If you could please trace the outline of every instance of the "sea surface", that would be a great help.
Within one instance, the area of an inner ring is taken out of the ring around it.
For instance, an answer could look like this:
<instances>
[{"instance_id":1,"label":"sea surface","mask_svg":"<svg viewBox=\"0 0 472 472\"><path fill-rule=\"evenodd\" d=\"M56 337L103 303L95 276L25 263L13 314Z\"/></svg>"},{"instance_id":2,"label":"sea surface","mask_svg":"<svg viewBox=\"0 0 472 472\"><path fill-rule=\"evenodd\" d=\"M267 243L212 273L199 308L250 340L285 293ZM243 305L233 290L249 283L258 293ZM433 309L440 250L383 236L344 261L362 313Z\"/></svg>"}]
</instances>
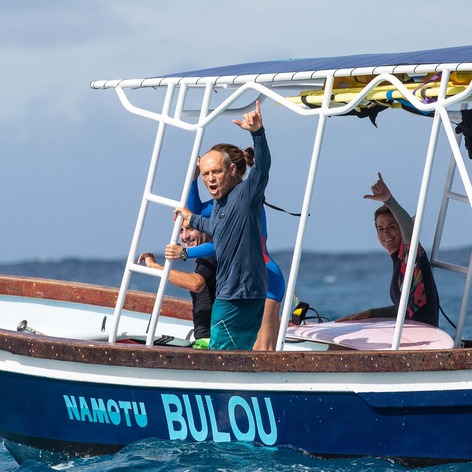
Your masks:
<instances>
[{"instance_id":1,"label":"sea surface","mask_svg":"<svg viewBox=\"0 0 472 472\"><path fill-rule=\"evenodd\" d=\"M418 468L379 458L359 458L329 459L313 457L301 451L284 448L264 448L245 443L213 444L201 443L191 444L162 441L151 438L128 446L115 455L78 459L52 467L30 460L19 466L6 449L0 443L0 472L9 471L38 472L52 470L71 470L79 472L170 471L273 472L303 471L326 472L359 472L404 471L453 472L472 471L472 463L444 464ZM368 308L389 305L389 286L391 275L391 259L381 251L368 253L304 254L299 270L296 288L296 295L300 301L308 303L322 316L332 319ZM102 260L69 258L58 260L21 261L14 263L0 264L0 273L7 274L75 281L112 286L119 286L124 271L125 259ZM435 276L440 296L441 305L450 322L441 314L441 328L453 335L452 323L456 325L465 283L465 275L435 269ZM469 262L471 248L460 248L440 253L440 260L466 266ZM157 282L154 278L135 274L131 281L131 288L148 291L155 291ZM288 278L292 257L290 252L273 252L272 255L279 265ZM472 339L472 308L469 306L465 330L463 339ZM169 286L167 294L189 298L186 292ZM192 270L191 261L180 262L174 267L184 270Z\"/></svg>"}]
</instances>

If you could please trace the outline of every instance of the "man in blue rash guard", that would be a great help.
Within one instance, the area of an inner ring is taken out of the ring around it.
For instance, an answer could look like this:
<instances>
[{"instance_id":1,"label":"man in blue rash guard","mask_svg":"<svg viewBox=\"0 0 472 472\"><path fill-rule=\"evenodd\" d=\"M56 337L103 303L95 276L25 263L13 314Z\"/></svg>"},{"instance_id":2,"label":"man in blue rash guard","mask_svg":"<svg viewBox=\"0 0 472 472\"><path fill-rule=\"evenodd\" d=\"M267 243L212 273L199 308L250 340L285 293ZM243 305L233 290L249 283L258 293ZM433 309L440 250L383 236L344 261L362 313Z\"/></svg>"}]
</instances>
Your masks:
<instances>
[{"instance_id":1,"label":"man in blue rash guard","mask_svg":"<svg viewBox=\"0 0 472 472\"><path fill-rule=\"evenodd\" d=\"M280 305L285 292L285 282L282 272L277 264L271 257L267 247L267 241L268 237L266 215L263 206L261 214L262 232L261 236L263 251L267 269L268 281L268 286L262 322L253 350L275 350L280 323L279 318ZM250 147L243 149L231 144L217 144L210 149L228 153L232 162L236 167L242 179L248 173L246 169L254 167L254 149ZM200 174L199 166L197 164L187 204L189 210L205 217L210 217L212 212L213 200L201 201L197 181ZM171 255L176 259L180 258L183 251L189 259L197 257L201 258L215 255L213 242L209 242L195 247L184 248L175 244ZM166 250L170 250L172 245L168 245Z\"/></svg>"},{"instance_id":2,"label":"man in blue rash guard","mask_svg":"<svg viewBox=\"0 0 472 472\"><path fill-rule=\"evenodd\" d=\"M217 279L216 298L212 312L210 343L210 349L246 350L252 349L261 324L267 290L267 271L264 259L261 237L261 214L265 189L268 182L271 159L262 122L259 102L257 101L255 111L245 114L242 121L232 120L240 128L251 132L254 142L255 164L247 179L243 181L231 159L226 153L214 150L207 153L201 158L200 169L203 180L213 200L213 207L210 219L196 214L185 208L177 208L174 213L175 217L182 215L184 227L191 226L212 236L217 260Z\"/></svg>"}]
</instances>

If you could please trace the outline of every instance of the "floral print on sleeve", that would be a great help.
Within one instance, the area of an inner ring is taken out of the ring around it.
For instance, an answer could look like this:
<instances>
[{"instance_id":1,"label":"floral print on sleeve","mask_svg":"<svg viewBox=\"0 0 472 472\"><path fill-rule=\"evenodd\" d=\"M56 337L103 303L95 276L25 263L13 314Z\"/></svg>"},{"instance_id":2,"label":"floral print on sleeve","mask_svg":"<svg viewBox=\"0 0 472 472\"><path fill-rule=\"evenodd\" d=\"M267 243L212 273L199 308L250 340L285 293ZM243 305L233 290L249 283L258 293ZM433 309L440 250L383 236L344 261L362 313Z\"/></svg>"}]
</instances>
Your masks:
<instances>
[{"instance_id":1,"label":"floral print on sleeve","mask_svg":"<svg viewBox=\"0 0 472 472\"><path fill-rule=\"evenodd\" d=\"M409 319L413 318L414 313L426 304L426 295L422 272L418 264L419 257L423 254L424 250L419 243L413 272L412 284L411 284L406 313ZM410 246L403 243L400 247L398 257L401 262L401 264L398 282L400 290L402 289L408 258Z\"/></svg>"}]
</instances>

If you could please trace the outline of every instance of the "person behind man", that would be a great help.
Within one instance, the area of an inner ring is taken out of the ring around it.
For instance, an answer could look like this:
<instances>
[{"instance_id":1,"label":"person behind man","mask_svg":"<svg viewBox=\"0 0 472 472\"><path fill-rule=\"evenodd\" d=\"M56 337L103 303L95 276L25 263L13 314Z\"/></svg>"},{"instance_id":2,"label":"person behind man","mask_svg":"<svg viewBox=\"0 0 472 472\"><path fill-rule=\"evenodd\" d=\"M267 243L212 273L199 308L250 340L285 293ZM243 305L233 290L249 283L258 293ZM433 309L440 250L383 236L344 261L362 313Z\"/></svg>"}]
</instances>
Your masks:
<instances>
[{"instance_id":1,"label":"person behind man","mask_svg":"<svg viewBox=\"0 0 472 472\"><path fill-rule=\"evenodd\" d=\"M212 306L215 300L216 282L216 257L196 258L196 266L193 273L184 272L172 269L169 274L169 282L178 287L190 291L193 307L193 317L195 342L192 347L199 348L208 348L209 344ZM181 227L180 238L186 248L192 248L203 244L211 240L207 235L195 229ZM138 264L144 263L151 268L163 269L163 267L155 261L155 256L151 253L144 253L139 256L138 260ZM173 245L166 245L166 255L173 250Z\"/></svg>"},{"instance_id":2,"label":"person behind man","mask_svg":"<svg viewBox=\"0 0 472 472\"><path fill-rule=\"evenodd\" d=\"M397 314L410 246L413 229L413 220L394 198L383 180L382 175L378 172L378 180L372 187L372 195L365 195L364 198L382 202L385 204L376 210L374 217L377 234L380 243L389 253L393 262L393 273L390 288L390 294L394 306L381 308L370 309L336 320L343 321L363 319L373 317L393 317ZM423 247L419 243L415 261L413 276L406 311L406 319L423 322L437 327L439 314L439 298L430 263Z\"/></svg>"},{"instance_id":3,"label":"person behind man","mask_svg":"<svg viewBox=\"0 0 472 472\"><path fill-rule=\"evenodd\" d=\"M265 135L259 101L255 111L245 114L242 121L233 120L241 129L250 131L254 142L255 163L247 179L242 181L235 164L231 162L230 156L224 151L210 150L200 159L200 169L203 180L214 202L210 219L194 214L186 208L177 208L174 212L175 219L179 214L183 217L182 226L191 226L212 236L217 260L217 279L216 298L213 306L210 345L210 349L247 350L253 347L261 324L268 283L261 238L261 214L265 191L268 181L271 158Z\"/></svg>"}]
</instances>

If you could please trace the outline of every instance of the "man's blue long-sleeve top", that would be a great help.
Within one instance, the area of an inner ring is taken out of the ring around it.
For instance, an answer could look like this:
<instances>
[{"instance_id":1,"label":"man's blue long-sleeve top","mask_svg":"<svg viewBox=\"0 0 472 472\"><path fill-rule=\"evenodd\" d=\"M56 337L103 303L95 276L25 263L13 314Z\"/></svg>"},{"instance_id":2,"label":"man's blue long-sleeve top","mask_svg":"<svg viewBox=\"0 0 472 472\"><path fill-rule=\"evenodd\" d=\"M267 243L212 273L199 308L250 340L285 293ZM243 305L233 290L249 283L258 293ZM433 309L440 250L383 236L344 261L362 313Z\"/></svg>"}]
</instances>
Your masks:
<instances>
[{"instance_id":1,"label":"man's blue long-sleeve top","mask_svg":"<svg viewBox=\"0 0 472 472\"><path fill-rule=\"evenodd\" d=\"M193 214L190 220L191 226L212 236L217 260L217 279L216 298L224 300L265 298L267 291L267 270L263 255L261 239L261 214L264 198L265 189L268 182L271 159L264 128L251 134L254 142L255 163L247 179L238 183L225 197L213 201L212 217L208 218Z\"/></svg>"}]
</instances>

